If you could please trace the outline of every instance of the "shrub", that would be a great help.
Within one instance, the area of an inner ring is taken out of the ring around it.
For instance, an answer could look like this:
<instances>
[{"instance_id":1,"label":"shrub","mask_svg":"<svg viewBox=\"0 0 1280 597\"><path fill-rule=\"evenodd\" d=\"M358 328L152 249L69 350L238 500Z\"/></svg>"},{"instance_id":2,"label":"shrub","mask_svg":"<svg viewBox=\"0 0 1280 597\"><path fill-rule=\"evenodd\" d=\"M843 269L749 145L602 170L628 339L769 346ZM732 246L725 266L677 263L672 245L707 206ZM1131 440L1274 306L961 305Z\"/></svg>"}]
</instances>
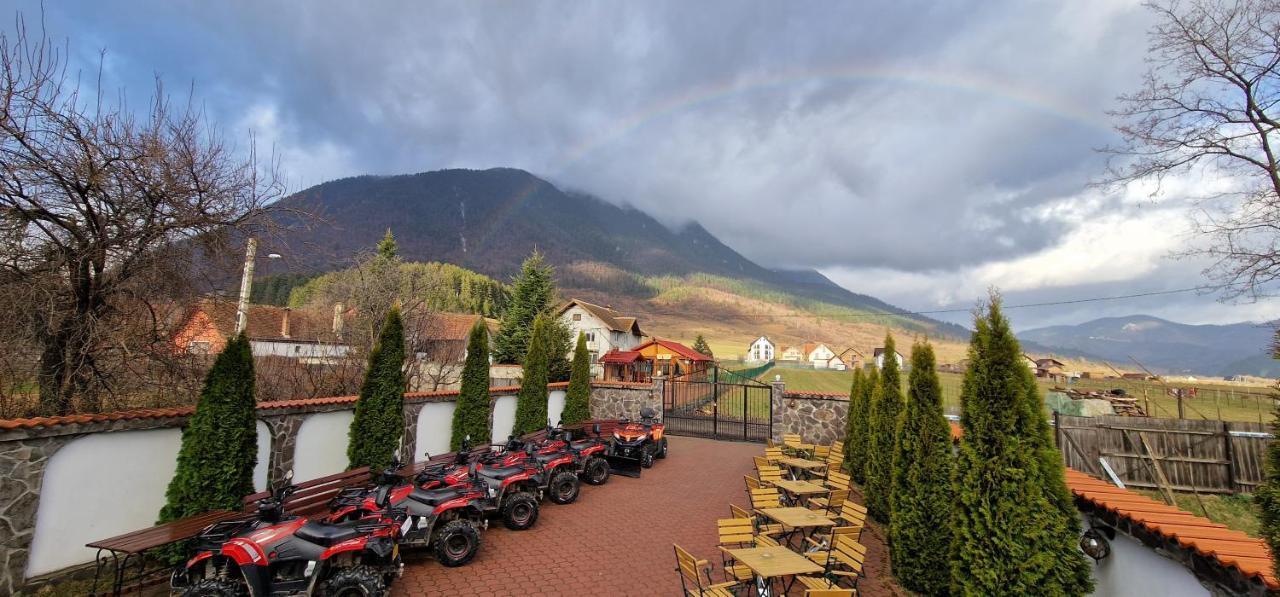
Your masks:
<instances>
[{"instance_id":1,"label":"shrub","mask_svg":"<svg viewBox=\"0 0 1280 597\"><path fill-rule=\"evenodd\" d=\"M469 435L476 441L488 441L491 436L490 424L491 408L490 386L489 351L488 331L482 317L470 330L459 395L453 415L450 450L458 450L463 439Z\"/></svg>"},{"instance_id":2,"label":"shrub","mask_svg":"<svg viewBox=\"0 0 1280 597\"><path fill-rule=\"evenodd\" d=\"M880 522L889 522L891 517L892 461L899 416L902 409L903 400L901 392L900 371L896 357L895 343L891 335L887 333L885 341L885 356L876 388L870 407L867 462L865 488L868 514Z\"/></svg>"},{"instance_id":3,"label":"shrub","mask_svg":"<svg viewBox=\"0 0 1280 597\"><path fill-rule=\"evenodd\" d=\"M404 430L403 403L406 381L404 371L405 353L404 330L399 308L394 306L386 317L377 342L370 354L368 366L355 409L355 416L349 428L348 460L350 469L367 466L376 471L389 467L401 442Z\"/></svg>"},{"instance_id":4,"label":"shrub","mask_svg":"<svg viewBox=\"0 0 1280 597\"><path fill-rule=\"evenodd\" d=\"M160 512L158 522L166 522L217 509L239 510L244 496L254 493L253 471L257 461L256 405L254 391L254 363L249 341L243 333L230 340L220 353L206 376L195 412L183 432L176 470L166 492L167 503Z\"/></svg>"},{"instance_id":5,"label":"shrub","mask_svg":"<svg viewBox=\"0 0 1280 597\"><path fill-rule=\"evenodd\" d=\"M585 334L579 333L572 363L572 373L567 391L562 419L565 424L574 424L590 419L590 355L586 346Z\"/></svg>"},{"instance_id":6,"label":"shrub","mask_svg":"<svg viewBox=\"0 0 1280 597\"><path fill-rule=\"evenodd\" d=\"M849 398L849 408L846 422L845 439L845 463L855 480L861 483L864 479L865 461L867 450L867 422L869 397L864 391L864 386L874 382L868 379L861 368L855 368Z\"/></svg>"},{"instance_id":7,"label":"shrub","mask_svg":"<svg viewBox=\"0 0 1280 597\"><path fill-rule=\"evenodd\" d=\"M547 318L539 315L534 321L529 343L529 350L524 358L522 383L518 394L516 416L513 433L518 436L544 428L547 424L548 393Z\"/></svg>"},{"instance_id":8,"label":"shrub","mask_svg":"<svg viewBox=\"0 0 1280 597\"><path fill-rule=\"evenodd\" d=\"M927 595L945 595L950 584L949 562L951 537L949 533L952 503L951 477L953 468L949 425L943 413L941 384L936 372L936 363L932 347L926 343L913 345L908 382L908 397L900 420L893 460L890 539L892 570L905 588Z\"/></svg>"}]
</instances>

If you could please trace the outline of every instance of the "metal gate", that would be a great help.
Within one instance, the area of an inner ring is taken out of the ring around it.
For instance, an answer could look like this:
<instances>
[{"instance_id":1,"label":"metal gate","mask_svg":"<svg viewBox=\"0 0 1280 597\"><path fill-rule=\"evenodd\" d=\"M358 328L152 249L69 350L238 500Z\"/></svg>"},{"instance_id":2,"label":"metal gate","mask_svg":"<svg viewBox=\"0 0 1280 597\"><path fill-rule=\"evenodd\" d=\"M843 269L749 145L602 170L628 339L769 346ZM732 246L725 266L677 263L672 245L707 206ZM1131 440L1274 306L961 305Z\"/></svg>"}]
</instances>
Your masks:
<instances>
[{"instance_id":1,"label":"metal gate","mask_svg":"<svg viewBox=\"0 0 1280 597\"><path fill-rule=\"evenodd\" d=\"M663 400L663 420L667 432L679 435L692 435L712 438L762 442L771 436L772 406L770 385L713 366L705 371L691 373L667 380Z\"/></svg>"}]
</instances>

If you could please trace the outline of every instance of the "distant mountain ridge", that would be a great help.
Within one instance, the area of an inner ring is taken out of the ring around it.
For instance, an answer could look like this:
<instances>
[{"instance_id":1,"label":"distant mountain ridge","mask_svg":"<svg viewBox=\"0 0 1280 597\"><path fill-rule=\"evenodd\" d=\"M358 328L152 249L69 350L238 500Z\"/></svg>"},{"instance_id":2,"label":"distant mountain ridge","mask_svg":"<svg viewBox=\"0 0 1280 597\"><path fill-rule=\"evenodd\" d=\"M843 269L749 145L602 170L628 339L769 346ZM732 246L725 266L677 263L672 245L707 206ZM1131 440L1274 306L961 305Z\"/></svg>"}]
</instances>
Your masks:
<instances>
[{"instance_id":1,"label":"distant mountain ridge","mask_svg":"<svg viewBox=\"0 0 1280 597\"><path fill-rule=\"evenodd\" d=\"M351 256L374 246L388 228L393 231L405 260L450 262L499 279L506 279L517 271L522 260L536 247L552 264L602 263L622 271L644 276L683 275L701 273L764 283L804 298L872 312L902 314L907 312L872 297L851 292L813 270L772 270L756 264L722 242L696 222L672 230L642 211L612 204L588 194L563 190L521 169L495 168L484 170L455 169L396 176L359 176L327 182L297 193L277 203L277 221L285 230L282 237L293 257L290 268L324 272L349 266ZM907 315L947 335L965 337L968 332L961 326ZM319 222L297 217L296 212L318 215Z\"/></svg>"},{"instance_id":2,"label":"distant mountain ridge","mask_svg":"<svg viewBox=\"0 0 1280 597\"><path fill-rule=\"evenodd\" d=\"M1274 330L1269 324L1243 323L1223 325L1194 325L1178 323L1147 315L1134 315L1125 317L1109 317L1074 325L1060 325L1027 330L1018 334L1019 338L1055 350L1073 353L1083 353L1110 360L1114 365L1134 368L1130 355L1158 373L1179 373L1218 376L1249 375L1273 377L1280 373L1280 364L1271 358L1270 351Z\"/></svg>"}]
</instances>

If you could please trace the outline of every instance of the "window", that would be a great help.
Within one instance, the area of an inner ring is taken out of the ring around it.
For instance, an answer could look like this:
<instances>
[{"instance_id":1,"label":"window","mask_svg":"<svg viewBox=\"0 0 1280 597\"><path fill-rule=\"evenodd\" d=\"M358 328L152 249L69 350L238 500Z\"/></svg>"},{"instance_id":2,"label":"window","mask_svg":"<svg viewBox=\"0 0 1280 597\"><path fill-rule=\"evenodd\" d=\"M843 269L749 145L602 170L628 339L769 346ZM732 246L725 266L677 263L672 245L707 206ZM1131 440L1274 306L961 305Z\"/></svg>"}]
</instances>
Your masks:
<instances>
[{"instance_id":1,"label":"window","mask_svg":"<svg viewBox=\"0 0 1280 597\"><path fill-rule=\"evenodd\" d=\"M582 316L583 315L576 313L572 315L572 320L576 322L581 320Z\"/></svg>"},{"instance_id":2,"label":"window","mask_svg":"<svg viewBox=\"0 0 1280 597\"><path fill-rule=\"evenodd\" d=\"M592 332L586 332L585 335L587 341L590 342L594 342L594 333Z\"/></svg>"},{"instance_id":3,"label":"window","mask_svg":"<svg viewBox=\"0 0 1280 597\"><path fill-rule=\"evenodd\" d=\"M191 354L208 355L211 351L211 343L208 341L192 341L188 343L187 352Z\"/></svg>"}]
</instances>

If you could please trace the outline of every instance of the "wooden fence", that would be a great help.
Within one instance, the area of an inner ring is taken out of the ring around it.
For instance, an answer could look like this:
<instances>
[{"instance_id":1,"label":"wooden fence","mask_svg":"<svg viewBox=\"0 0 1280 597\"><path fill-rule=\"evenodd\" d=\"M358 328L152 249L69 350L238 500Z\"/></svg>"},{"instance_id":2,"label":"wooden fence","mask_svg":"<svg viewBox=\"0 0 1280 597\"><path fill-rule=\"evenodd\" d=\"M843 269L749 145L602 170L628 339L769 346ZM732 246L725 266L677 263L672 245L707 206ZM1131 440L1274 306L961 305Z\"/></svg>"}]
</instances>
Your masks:
<instances>
[{"instance_id":1,"label":"wooden fence","mask_svg":"<svg viewBox=\"0 0 1280 597\"><path fill-rule=\"evenodd\" d=\"M1104 478L1108 477L1100 459L1104 459L1114 473L1125 485L1140 488L1158 488L1162 482L1175 490L1209 493L1251 493L1264 479L1265 450L1270 437L1270 427L1259 423L1113 416L1087 417L1060 415L1055 417L1057 444L1068 466Z\"/></svg>"}]
</instances>

